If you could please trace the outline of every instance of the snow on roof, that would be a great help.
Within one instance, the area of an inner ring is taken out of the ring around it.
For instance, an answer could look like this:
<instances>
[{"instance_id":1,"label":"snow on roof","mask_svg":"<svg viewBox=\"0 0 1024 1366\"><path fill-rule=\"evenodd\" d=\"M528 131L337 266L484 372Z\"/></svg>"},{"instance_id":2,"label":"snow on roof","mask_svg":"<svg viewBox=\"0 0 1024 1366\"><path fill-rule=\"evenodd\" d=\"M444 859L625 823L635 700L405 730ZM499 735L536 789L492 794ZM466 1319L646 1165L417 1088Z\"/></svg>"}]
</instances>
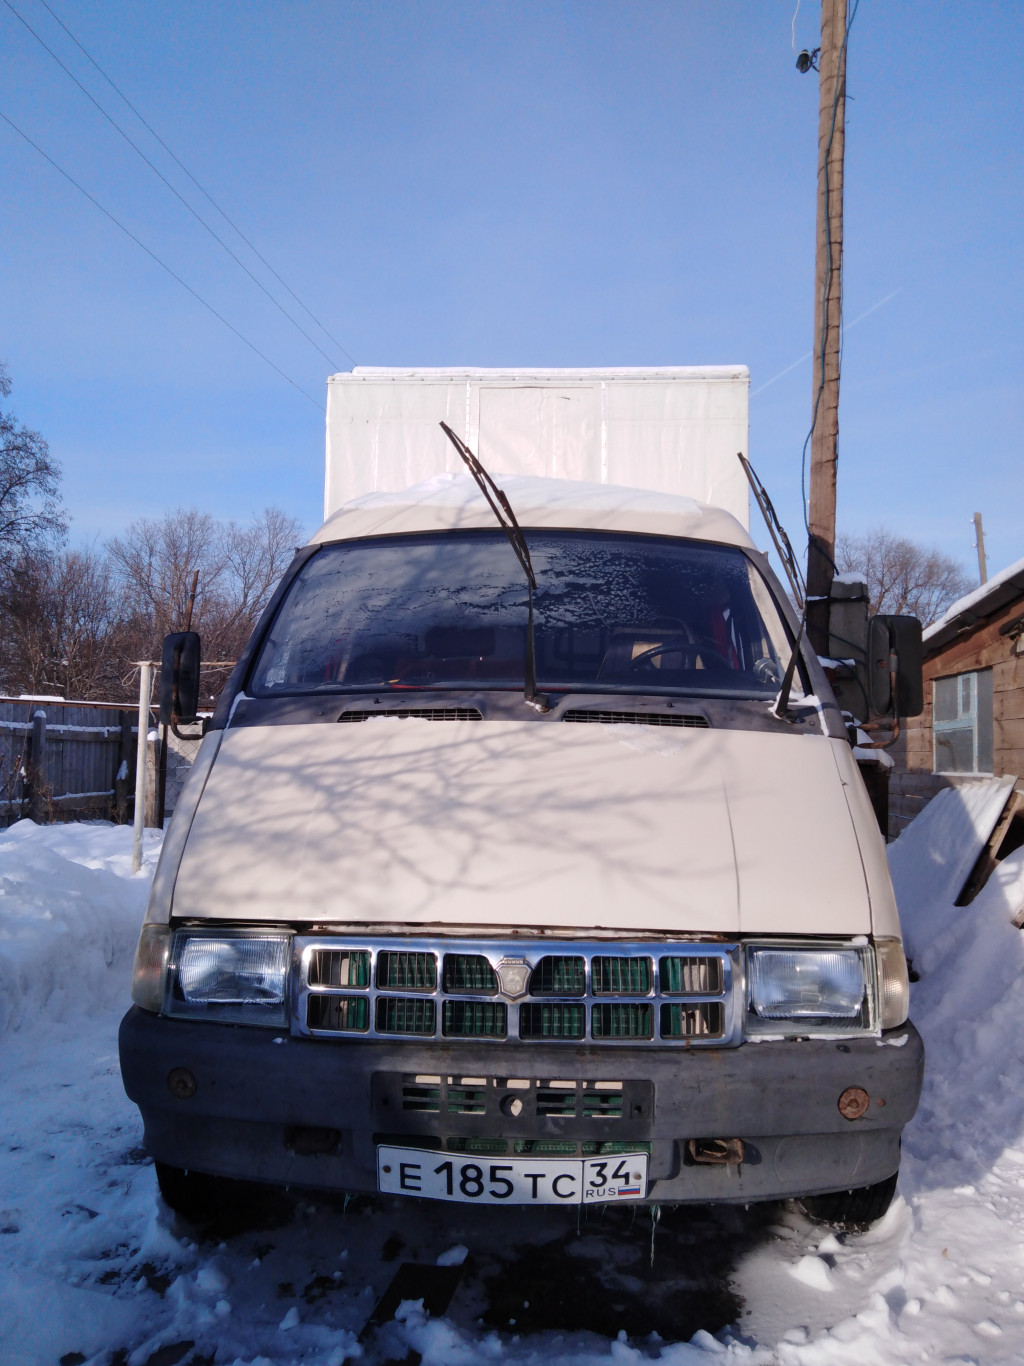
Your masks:
<instances>
[{"instance_id":1,"label":"snow on roof","mask_svg":"<svg viewBox=\"0 0 1024 1366\"><path fill-rule=\"evenodd\" d=\"M972 625L973 621L990 614L1012 599L1017 588L1024 593L1024 558L1021 558L952 604L943 615L924 630L922 639L925 645L933 650L941 646L958 633L962 627ZM957 620L962 617L969 618L961 623Z\"/></svg>"},{"instance_id":2,"label":"snow on roof","mask_svg":"<svg viewBox=\"0 0 1024 1366\"><path fill-rule=\"evenodd\" d=\"M525 528L586 528L685 537L756 548L747 531L731 514L686 496L581 481L494 473L495 483L505 492L520 524ZM370 536L498 526L493 513L470 474L438 474L402 491L368 493L349 501L333 514L310 539L311 544Z\"/></svg>"}]
</instances>

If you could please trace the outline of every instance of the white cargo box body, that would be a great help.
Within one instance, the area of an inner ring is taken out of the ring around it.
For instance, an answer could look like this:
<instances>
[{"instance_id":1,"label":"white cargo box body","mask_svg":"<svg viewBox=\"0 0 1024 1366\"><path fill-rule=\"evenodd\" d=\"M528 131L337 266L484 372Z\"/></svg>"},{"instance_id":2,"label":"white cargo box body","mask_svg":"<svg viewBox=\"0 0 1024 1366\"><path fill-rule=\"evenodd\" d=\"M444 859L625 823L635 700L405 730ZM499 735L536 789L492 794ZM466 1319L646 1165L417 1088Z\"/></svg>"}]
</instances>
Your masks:
<instances>
[{"instance_id":1,"label":"white cargo box body","mask_svg":"<svg viewBox=\"0 0 1024 1366\"><path fill-rule=\"evenodd\" d=\"M736 453L747 453L749 372L744 365L711 367L600 369L464 370L359 368L328 379L325 519L350 500L373 492L395 492L442 473L464 473L464 465L438 425L444 419L467 443L491 473L556 477L686 495L724 509L749 527L748 486Z\"/></svg>"}]
</instances>

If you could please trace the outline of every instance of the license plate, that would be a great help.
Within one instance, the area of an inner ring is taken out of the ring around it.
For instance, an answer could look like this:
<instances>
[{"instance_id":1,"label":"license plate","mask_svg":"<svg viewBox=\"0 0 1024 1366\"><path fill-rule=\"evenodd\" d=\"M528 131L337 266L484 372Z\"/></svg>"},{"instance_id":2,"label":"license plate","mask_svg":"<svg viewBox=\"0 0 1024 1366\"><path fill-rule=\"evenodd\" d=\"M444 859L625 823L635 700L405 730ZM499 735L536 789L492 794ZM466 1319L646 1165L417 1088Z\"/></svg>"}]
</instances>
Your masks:
<instances>
[{"instance_id":1,"label":"license plate","mask_svg":"<svg viewBox=\"0 0 1024 1366\"><path fill-rule=\"evenodd\" d=\"M616 1154L610 1157L579 1159L498 1159L388 1146L377 1147L378 1188L381 1192L476 1204L583 1204L644 1199L647 1194L648 1153Z\"/></svg>"}]
</instances>

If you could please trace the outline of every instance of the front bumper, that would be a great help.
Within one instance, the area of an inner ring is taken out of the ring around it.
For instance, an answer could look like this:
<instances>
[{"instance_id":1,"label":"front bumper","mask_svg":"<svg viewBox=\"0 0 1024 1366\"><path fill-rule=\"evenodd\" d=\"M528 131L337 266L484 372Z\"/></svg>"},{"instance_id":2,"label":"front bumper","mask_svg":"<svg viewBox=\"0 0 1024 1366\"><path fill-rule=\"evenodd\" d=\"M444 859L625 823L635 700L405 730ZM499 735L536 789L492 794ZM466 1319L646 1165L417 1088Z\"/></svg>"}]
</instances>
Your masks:
<instances>
[{"instance_id":1,"label":"front bumper","mask_svg":"<svg viewBox=\"0 0 1024 1366\"><path fill-rule=\"evenodd\" d=\"M910 1022L880 1039L780 1041L713 1049L483 1045L301 1039L271 1030L172 1020L132 1008L121 1023L120 1056L125 1090L143 1114L146 1147L155 1159L177 1167L264 1182L355 1192L376 1190L376 1143L384 1142L443 1149L468 1139L518 1139L650 1144L649 1202L739 1202L807 1195L874 1184L898 1170L900 1133L917 1108L923 1073L923 1042ZM536 1082L553 1079L623 1083L621 1114L538 1114ZM745 1159L731 1168L692 1163L688 1139L741 1138ZM420 1076L442 1080L439 1111L404 1108L403 1088ZM447 1089L482 1082L482 1113L450 1113ZM865 1115L850 1122L839 1113L838 1097L850 1087L861 1087L871 1099ZM508 1078L532 1081L523 1112L514 1117L501 1110ZM176 1095L167 1078L181 1068L194 1077L194 1095Z\"/></svg>"}]
</instances>

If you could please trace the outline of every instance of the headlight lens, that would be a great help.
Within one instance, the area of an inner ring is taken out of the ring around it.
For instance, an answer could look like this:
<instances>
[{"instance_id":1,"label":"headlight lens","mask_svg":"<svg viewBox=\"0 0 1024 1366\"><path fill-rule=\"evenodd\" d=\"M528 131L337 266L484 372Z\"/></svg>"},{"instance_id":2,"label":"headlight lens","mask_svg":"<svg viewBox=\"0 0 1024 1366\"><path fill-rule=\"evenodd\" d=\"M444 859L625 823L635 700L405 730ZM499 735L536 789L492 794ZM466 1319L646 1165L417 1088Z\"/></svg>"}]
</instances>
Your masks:
<instances>
[{"instance_id":1,"label":"headlight lens","mask_svg":"<svg viewBox=\"0 0 1024 1366\"><path fill-rule=\"evenodd\" d=\"M165 977L170 952L171 930L166 924L147 923L142 928L134 961L131 993L133 1002L141 1008L154 1013L159 1013L163 1005Z\"/></svg>"},{"instance_id":2,"label":"headlight lens","mask_svg":"<svg viewBox=\"0 0 1024 1366\"><path fill-rule=\"evenodd\" d=\"M875 942L878 972L880 1026L884 1030L894 1028L906 1022L909 1012L909 980L906 960L902 940L894 938L883 938Z\"/></svg>"},{"instance_id":3,"label":"headlight lens","mask_svg":"<svg viewBox=\"0 0 1024 1366\"><path fill-rule=\"evenodd\" d=\"M175 976L169 1003L169 1013L221 1021L277 1026L285 1022L288 968L290 960L290 939L288 935L226 934L193 933L182 931L175 936L174 950Z\"/></svg>"},{"instance_id":4,"label":"headlight lens","mask_svg":"<svg viewBox=\"0 0 1024 1366\"><path fill-rule=\"evenodd\" d=\"M751 948L748 959L749 1003L754 1015L764 1020L854 1020L860 1018L866 990L866 979L862 955L858 948L836 948L823 949Z\"/></svg>"}]
</instances>

